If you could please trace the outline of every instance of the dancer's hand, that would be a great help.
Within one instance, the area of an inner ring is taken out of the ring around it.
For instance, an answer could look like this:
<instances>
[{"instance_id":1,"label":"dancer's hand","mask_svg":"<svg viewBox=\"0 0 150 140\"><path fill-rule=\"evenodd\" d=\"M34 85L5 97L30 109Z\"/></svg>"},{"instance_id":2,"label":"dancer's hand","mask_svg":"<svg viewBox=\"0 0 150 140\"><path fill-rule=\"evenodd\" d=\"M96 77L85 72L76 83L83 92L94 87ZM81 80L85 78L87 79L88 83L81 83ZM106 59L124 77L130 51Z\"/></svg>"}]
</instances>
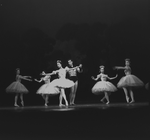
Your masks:
<instances>
[{"instance_id":1,"label":"dancer's hand","mask_svg":"<svg viewBox=\"0 0 150 140\"><path fill-rule=\"evenodd\" d=\"M92 76L90 77L94 80L96 79Z\"/></svg>"},{"instance_id":2,"label":"dancer's hand","mask_svg":"<svg viewBox=\"0 0 150 140\"><path fill-rule=\"evenodd\" d=\"M117 70L119 68L116 66L112 68L114 69L112 70Z\"/></svg>"},{"instance_id":3,"label":"dancer's hand","mask_svg":"<svg viewBox=\"0 0 150 140\"><path fill-rule=\"evenodd\" d=\"M34 81L39 82L37 79L34 79Z\"/></svg>"},{"instance_id":4,"label":"dancer's hand","mask_svg":"<svg viewBox=\"0 0 150 140\"><path fill-rule=\"evenodd\" d=\"M28 81L32 81L32 79L27 79Z\"/></svg>"},{"instance_id":5,"label":"dancer's hand","mask_svg":"<svg viewBox=\"0 0 150 140\"><path fill-rule=\"evenodd\" d=\"M79 67L80 69L82 66L82 64L80 64Z\"/></svg>"},{"instance_id":6,"label":"dancer's hand","mask_svg":"<svg viewBox=\"0 0 150 140\"><path fill-rule=\"evenodd\" d=\"M46 75L46 74L43 70L41 74L42 75Z\"/></svg>"}]
</instances>

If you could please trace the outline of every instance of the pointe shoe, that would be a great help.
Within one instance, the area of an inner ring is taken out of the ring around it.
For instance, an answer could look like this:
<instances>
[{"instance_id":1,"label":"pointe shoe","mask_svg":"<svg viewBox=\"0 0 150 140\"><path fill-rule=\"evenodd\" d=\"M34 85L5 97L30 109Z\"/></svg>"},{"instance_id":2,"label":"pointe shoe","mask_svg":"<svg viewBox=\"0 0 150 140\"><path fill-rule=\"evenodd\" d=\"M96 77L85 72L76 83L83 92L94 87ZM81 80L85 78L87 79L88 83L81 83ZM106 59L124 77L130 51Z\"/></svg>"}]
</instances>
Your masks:
<instances>
[{"instance_id":1,"label":"pointe shoe","mask_svg":"<svg viewBox=\"0 0 150 140\"><path fill-rule=\"evenodd\" d=\"M70 103L71 106L76 105L75 103Z\"/></svg>"},{"instance_id":2,"label":"pointe shoe","mask_svg":"<svg viewBox=\"0 0 150 140\"><path fill-rule=\"evenodd\" d=\"M46 107L49 105L45 104Z\"/></svg>"},{"instance_id":3,"label":"pointe shoe","mask_svg":"<svg viewBox=\"0 0 150 140\"><path fill-rule=\"evenodd\" d=\"M99 100L103 103L105 103L103 99Z\"/></svg>"},{"instance_id":4,"label":"pointe shoe","mask_svg":"<svg viewBox=\"0 0 150 140\"><path fill-rule=\"evenodd\" d=\"M15 107L19 107L19 105L18 104L14 104Z\"/></svg>"},{"instance_id":5,"label":"pointe shoe","mask_svg":"<svg viewBox=\"0 0 150 140\"><path fill-rule=\"evenodd\" d=\"M126 99L127 103L129 103L129 98Z\"/></svg>"},{"instance_id":6,"label":"pointe shoe","mask_svg":"<svg viewBox=\"0 0 150 140\"><path fill-rule=\"evenodd\" d=\"M21 104L24 108L24 102L22 100Z\"/></svg>"},{"instance_id":7,"label":"pointe shoe","mask_svg":"<svg viewBox=\"0 0 150 140\"><path fill-rule=\"evenodd\" d=\"M132 100L130 103L130 104L136 102Z\"/></svg>"},{"instance_id":8,"label":"pointe shoe","mask_svg":"<svg viewBox=\"0 0 150 140\"><path fill-rule=\"evenodd\" d=\"M63 104L59 104L60 107L66 106Z\"/></svg>"},{"instance_id":9,"label":"pointe shoe","mask_svg":"<svg viewBox=\"0 0 150 140\"><path fill-rule=\"evenodd\" d=\"M109 104L109 100L108 102L105 103L108 104Z\"/></svg>"}]
</instances>

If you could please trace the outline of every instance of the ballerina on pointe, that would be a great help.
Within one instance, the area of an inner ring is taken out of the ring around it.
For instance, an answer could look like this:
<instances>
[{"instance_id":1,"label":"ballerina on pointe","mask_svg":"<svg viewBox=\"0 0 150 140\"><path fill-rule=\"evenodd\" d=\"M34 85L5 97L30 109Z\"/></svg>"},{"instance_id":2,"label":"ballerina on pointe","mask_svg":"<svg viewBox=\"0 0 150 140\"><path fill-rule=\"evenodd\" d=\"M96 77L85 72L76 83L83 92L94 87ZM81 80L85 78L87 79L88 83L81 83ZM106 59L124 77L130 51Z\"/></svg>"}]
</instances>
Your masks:
<instances>
[{"instance_id":1,"label":"ballerina on pointe","mask_svg":"<svg viewBox=\"0 0 150 140\"><path fill-rule=\"evenodd\" d=\"M124 91L127 103L131 103L135 102L134 95L132 89L133 88L137 87L141 87L145 85L144 84L139 78L134 75L131 74L130 59L126 58L128 59L125 59L125 65L124 67L116 66L113 68L119 70L119 69L123 69L125 74L125 76L123 76L120 80L117 85L118 88L122 88ZM128 95L128 90L131 98L131 102L129 97Z\"/></svg>"},{"instance_id":2,"label":"ballerina on pointe","mask_svg":"<svg viewBox=\"0 0 150 140\"><path fill-rule=\"evenodd\" d=\"M65 94L65 89L68 88L72 88L70 87L74 86L74 82L68 79L66 79L66 75L67 69L62 67L62 63L61 60L57 60L57 66L59 69L55 71L52 72L52 74L58 74L58 78L53 80L51 83L51 86L54 87L55 87L59 88L60 92L59 101L59 106L61 107L67 105L65 106L68 106L68 102ZM63 104L62 105L63 98L65 102L65 105ZM49 75L48 73L45 75Z\"/></svg>"}]
</instances>

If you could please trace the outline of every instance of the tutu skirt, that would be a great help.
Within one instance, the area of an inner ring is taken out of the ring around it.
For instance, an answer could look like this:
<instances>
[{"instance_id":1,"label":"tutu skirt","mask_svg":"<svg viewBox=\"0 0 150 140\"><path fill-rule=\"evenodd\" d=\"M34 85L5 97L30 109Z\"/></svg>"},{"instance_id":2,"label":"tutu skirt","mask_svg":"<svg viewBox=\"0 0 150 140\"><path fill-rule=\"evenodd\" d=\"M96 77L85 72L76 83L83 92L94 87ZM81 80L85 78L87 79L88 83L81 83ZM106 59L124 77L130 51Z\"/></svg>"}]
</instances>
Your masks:
<instances>
[{"instance_id":1,"label":"tutu skirt","mask_svg":"<svg viewBox=\"0 0 150 140\"><path fill-rule=\"evenodd\" d=\"M118 83L117 86L118 88L129 87L137 87L144 86L144 84L139 78L134 75L127 75L123 77L122 77Z\"/></svg>"},{"instance_id":2,"label":"tutu skirt","mask_svg":"<svg viewBox=\"0 0 150 140\"><path fill-rule=\"evenodd\" d=\"M37 90L37 94L46 94L53 95L61 93L60 92L58 88L51 85L53 84L50 83L48 83L43 85Z\"/></svg>"},{"instance_id":3,"label":"tutu skirt","mask_svg":"<svg viewBox=\"0 0 150 140\"><path fill-rule=\"evenodd\" d=\"M92 91L93 94L97 94L97 95L102 93L105 92L113 92L117 91L117 89L111 82L105 81L100 81L98 82L93 86Z\"/></svg>"},{"instance_id":4,"label":"tutu skirt","mask_svg":"<svg viewBox=\"0 0 150 140\"><path fill-rule=\"evenodd\" d=\"M25 86L21 83L18 81L16 81L12 83L6 88L6 92L9 93L24 93L25 94L29 92Z\"/></svg>"},{"instance_id":5,"label":"tutu skirt","mask_svg":"<svg viewBox=\"0 0 150 140\"><path fill-rule=\"evenodd\" d=\"M58 79L56 79L51 82L51 85L55 87L62 88L69 88L73 86L74 86L74 82L68 79L62 78Z\"/></svg>"}]
</instances>

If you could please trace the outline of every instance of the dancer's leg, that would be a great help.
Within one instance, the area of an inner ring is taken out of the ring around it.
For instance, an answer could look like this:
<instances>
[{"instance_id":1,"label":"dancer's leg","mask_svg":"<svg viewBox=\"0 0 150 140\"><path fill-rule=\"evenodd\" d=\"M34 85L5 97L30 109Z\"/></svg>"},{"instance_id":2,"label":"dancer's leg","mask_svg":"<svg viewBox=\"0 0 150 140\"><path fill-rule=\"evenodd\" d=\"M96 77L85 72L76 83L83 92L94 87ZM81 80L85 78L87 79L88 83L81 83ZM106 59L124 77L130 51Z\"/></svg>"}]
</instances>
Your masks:
<instances>
[{"instance_id":1,"label":"dancer's leg","mask_svg":"<svg viewBox=\"0 0 150 140\"><path fill-rule=\"evenodd\" d=\"M43 94L41 95L44 100L45 100L45 94Z\"/></svg>"},{"instance_id":2,"label":"dancer's leg","mask_svg":"<svg viewBox=\"0 0 150 140\"><path fill-rule=\"evenodd\" d=\"M20 97L22 106L24 106L23 95L24 94L20 94Z\"/></svg>"},{"instance_id":3,"label":"dancer's leg","mask_svg":"<svg viewBox=\"0 0 150 140\"><path fill-rule=\"evenodd\" d=\"M73 96L75 87L73 85L70 89L70 105L74 104L73 103Z\"/></svg>"},{"instance_id":4,"label":"dancer's leg","mask_svg":"<svg viewBox=\"0 0 150 140\"><path fill-rule=\"evenodd\" d=\"M61 91L62 95L62 98L64 98L66 106L68 106L68 102L66 98L65 91L62 87Z\"/></svg>"},{"instance_id":5,"label":"dancer's leg","mask_svg":"<svg viewBox=\"0 0 150 140\"><path fill-rule=\"evenodd\" d=\"M105 95L104 95L104 97L101 99L101 102L103 102L103 104L106 97L105 97ZM105 94L105 93L104 93Z\"/></svg>"},{"instance_id":6,"label":"dancer's leg","mask_svg":"<svg viewBox=\"0 0 150 140\"><path fill-rule=\"evenodd\" d=\"M75 99L78 86L78 81L76 81L74 86L74 90L72 98L72 104L74 104Z\"/></svg>"},{"instance_id":7,"label":"dancer's leg","mask_svg":"<svg viewBox=\"0 0 150 140\"><path fill-rule=\"evenodd\" d=\"M59 106L64 106L62 103L63 95L63 91L64 90L60 89L60 93L59 100Z\"/></svg>"},{"instance_id":8,"label":"dancer's leg","mask_svg":"<svg viewBox=\"0 0 150 140\"><path fill-rule=\"evenodd\" d=\"M132 89L129 90L131 98L131 102L129 103L131 103L135 102L134 97L134 95Z\"/></svg>"},{"instance_id":9,"label":"dancer's leg","mask_svg":"<svg viewBox=\"0 0 150 140\"><path fill-rule=\"evenodd\" d=\"M123 88L125 95L127 103L129 103L129 101L128 92L126 88Z\"/></svg>"},{"instance_id":10,"label":"dancer's leg","mask_svg":"<svg viewBox=\"0 0 150 140\"><path fill-rule=\"evenodd\" d=\"M47 105L48 103L49 96L47 95L45 95L45 106L49 106Z\"/></svg>"},{"instance_id":11,"label":"dancer's leg","mask_svg":"<svg viewBox=\"0 0 150 140\"><path fill-rule=\"evenodd\" d=\"M107 101L106 104L109 104L110 100L109 102L109 97L107 92L105 92L105 97Z\"/></svg>"},{"instance_id":12,"label":"dancer's leg","mask_svg":"<svg viewBox=\"0 0 150 140\"><path fill-rule=\"evenodd\" d=\"M19 94L17 93L15 96L14 102L14 106L16 107L20 107L19 106L17 103Z\"/></svg>"}]
</instances>

